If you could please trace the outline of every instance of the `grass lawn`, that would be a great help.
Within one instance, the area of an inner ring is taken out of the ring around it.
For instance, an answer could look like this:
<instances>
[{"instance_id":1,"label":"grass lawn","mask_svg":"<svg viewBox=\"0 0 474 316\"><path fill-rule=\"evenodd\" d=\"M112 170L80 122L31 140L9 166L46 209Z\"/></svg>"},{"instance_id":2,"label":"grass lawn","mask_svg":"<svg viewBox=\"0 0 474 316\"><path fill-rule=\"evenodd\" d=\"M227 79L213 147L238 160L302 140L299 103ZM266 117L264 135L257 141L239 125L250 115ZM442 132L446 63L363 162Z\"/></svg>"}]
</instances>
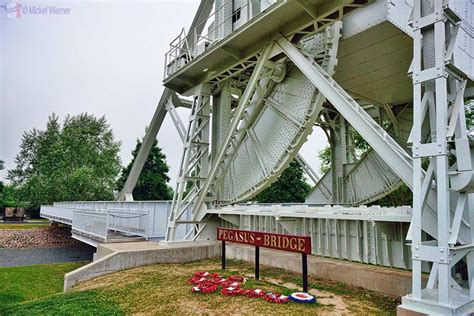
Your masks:
<instances>
[{"instance_id":1,"label":"grass lawn","mask_svg":"<svg viewBox=\"0 0 474 316\"><path fill-rule=\"evenodd\" d=\"M62 284L62 274L73 266L64 267L61 273L58 264L54 272L39 272L21 274L17 273L7 274L0 270L0 284L5 284L6 274L10 282L22 277L27 278L18 285L2 290L3 299L10 302L0 308L0 315L42 315L46 314L79 315L162 314L232 314L317 314L338 313L375 314L395 314L398 301L365 290L350 288L344 285L310 278L310 286L317 295L319 303L313 304L273 304L261 299L252 299L240 296L234 297L224 296L217 292L208 295L191 293L191 286L186 281L196 271L218 272L225 277L234 274L250 276L254 273L252 265L241 261L228 260L226 271L220 270L220 262L217 258L205 261L182 264L159 264L119 272L82 283L69 292L50 295L61 290ZM287 295L295 291L300 283L300 275L279 269L261 266L261 282L251 278L244 284L246 288L258 288L268 291L276 291Z\"/></svg>"},{"instance_id":2,"label":"grass lawn","mask_svg":"<svg viewBox=\"0 0 474 316\"><path fill-rule=\"evenodd\" d=\"M76 262L74 263L68 263L12 267L0 267L0 315L2 310L18 303L33 300L63 291L63 286L64 274L80 267L86 263Z\"/></svg>"},{"instance_id":3,"label":"grass lawn","mask_svg":"<svg viewBox=\"0 0 474 316\"><path fill-rule=\"evenodd\" d=\"M49 222L44 222L46 223L25 224L0 224L0 230L21 229L32 229L37 228L39 229L44 228L48 228L50 227Z\"/></svg>"}]
</instances>

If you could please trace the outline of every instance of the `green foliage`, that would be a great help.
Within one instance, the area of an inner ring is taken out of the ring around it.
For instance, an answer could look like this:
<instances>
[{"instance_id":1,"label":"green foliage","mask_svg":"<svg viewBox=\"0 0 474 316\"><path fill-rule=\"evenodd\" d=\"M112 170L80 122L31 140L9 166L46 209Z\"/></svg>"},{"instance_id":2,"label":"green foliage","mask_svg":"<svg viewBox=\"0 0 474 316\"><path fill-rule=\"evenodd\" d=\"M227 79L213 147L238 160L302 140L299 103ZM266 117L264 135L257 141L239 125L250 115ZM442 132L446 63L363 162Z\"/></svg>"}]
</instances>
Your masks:
<instances>
[{"instance_id":1,"label":"green foliage","mask_svg":"<svg viewBox=\"0 0 474 316\"><path fill-rule=\"evenodd\" d=\"M355 131L353 131L353 138L355 150L355 154L358 160L368 149L369 151L370 147L366 140L358 133Z\"/></svg>"},{"instance_id":2,"label":"green foliage","mask_svg":"<svg viewBox=\"0 0 474 316\"><path fill-rule=\"evenodd\" d=\"M305 181L302 167L296 162L292 162L289 166L280 176L277 181L260 193L254 198L255 201L261 203L300 203L305 201L305 198L311 189L311 186Z\"/></svg>"},{"instance_id":3,"label":"green foliage","mask_svg":"<svg viewBox=\"0 0 474 316\"><path fill-rule=\"evenodd\" d=\"M318 152L318 157L321 163L320 164L319 170L322 175L323 173L323 175L328 172L331 166L331 147L328 145Z\"/></svg>"},{"instance_id":4,"label":"green foliage","mask_svg":"<svg viewBox=\"0 0 474 316\"><path fill-rule=\"evenodd\" d=\"M167 174L169 171L169 167L166 162L166 157L158 146L157 140L155 140L135 187L133 191L133 195L136 200L169 200L173 198L172 190L168 183L170 179ZM121 190L125 183L130 172L142 143L141 141L137 140L136 146L132 153L133 158L127 167L123 168L121 175L117 183L117 189Z\"/></svg>"},{"instance_id":5,"label":"green foliage","mask_svg":"<svg viewBox=\"0 0 474 316\"><path fill-rule=\"evenodd\" d=\"M3 206L4 202L3 202L4 200L3 195L4 189L5 191L4 185L2 181L0 181L0 209L3 209L4 205ZM4 161L2 160L0 160L0 171L4 169Z\"/></svg>"},{"instance_id":6,"label":"green foliage","mask_svg":"<svg viewBox=\"0 0 474 316\"><path fill-rule=\"evenodd\" d=\"M112 200L115 182L120 169L120 161L118 154L121 142L115 141L113 133L104 117L98 118L86 113L75 116L67 116L61 126L58 116L53 113L49 119L45 130L34 129L23 134L20 150L15 159L16 167L8 172L8 178L17 188L17 195L21 200L28 201L35 207L44 204L50 204L55 201L76 200Z\"/></svg>"},{"instance_id":7,"label":"green foliage","mask_svg":"<svg viewBox=\"0 0 474 316\"><path fill-rule=\"evenodd\" d=\"M413 195L410 189L404 182L401 186L394 191L380 199L369 204L370 205L378 205L386 207L403 206L411 206L413 202Z\"/></svg>"},{"instance_id":8,"label":"green foliage","mask_svg":"<svg viewBox=\"0 0 474 316\"><path fill-rule=\"evenodd\" d=\"M15 187L12 185L8 185L10 184L4 185L2 184L0 187L0 208L2 209L5 207L29 207L28 203L17 201L16 196Z\"/></svg>"}]
</instances>

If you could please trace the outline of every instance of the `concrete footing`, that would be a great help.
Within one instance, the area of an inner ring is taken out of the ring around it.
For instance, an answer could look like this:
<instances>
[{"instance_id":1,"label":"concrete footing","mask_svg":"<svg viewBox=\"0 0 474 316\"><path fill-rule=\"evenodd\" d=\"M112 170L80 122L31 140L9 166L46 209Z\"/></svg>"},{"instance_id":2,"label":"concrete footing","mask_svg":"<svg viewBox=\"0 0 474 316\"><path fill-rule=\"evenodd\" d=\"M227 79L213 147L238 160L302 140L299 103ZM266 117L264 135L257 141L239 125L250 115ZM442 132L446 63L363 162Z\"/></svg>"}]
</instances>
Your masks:
<instances>
[{"instance_id":1,"label":"concrete footing","mask_svg":"<svg viewBox=\"0 0 474 316\"><path fill-rule=\"evenodd\" d=\"M428 315L423 313L418 312L408 309L405 307L401 305L400 304L397 308L397 316L421 316Z\"/></svg>"},{"instance_id":2,"label":"concrete footing","mask_svg":"<svg viewBox=\"0 0 474 316\"><path fill-rule=\"evenodd\" d=\"M468 289L459 289L453 288L451 291L451 296L449 304L442 304L438 303L439 289L422 289L421 294L423 300L413 298L411 294L407 295L402 298L402 305L399 306L397 310L397 315L474 315L474 300L471 300Z\"/></svg>"}]
</instances>

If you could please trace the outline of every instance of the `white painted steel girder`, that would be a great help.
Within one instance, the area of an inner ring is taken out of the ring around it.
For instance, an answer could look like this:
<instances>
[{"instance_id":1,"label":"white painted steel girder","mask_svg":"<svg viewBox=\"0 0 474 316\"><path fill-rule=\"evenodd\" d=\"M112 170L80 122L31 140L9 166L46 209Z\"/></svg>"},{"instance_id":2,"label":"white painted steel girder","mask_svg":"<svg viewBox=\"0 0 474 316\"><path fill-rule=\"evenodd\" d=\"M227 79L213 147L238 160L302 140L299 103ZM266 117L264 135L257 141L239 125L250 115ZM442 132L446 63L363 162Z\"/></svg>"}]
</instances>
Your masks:
<instances>
[{"instance_id":1,"label":"white painted steel girder","mask_svg":"<svg viewBox=\"0 0 474 316\"><path fill-rule=\"evenodd\" d=\"M379 125L370 117L350 95L346 92L318 65L312 61L308 60L306 56L291 43L283 37L279 37L276 41L288 56L304 73L338 111L384 160L389 163L393 171L411 188L413 188L413 172L412 159L404 149ZM426 210L423 214L423 229L433 236L437 238L436 211L437 206L436 201L435 190L429 186L427 199ZM466 242L469 240L470 229L466 222L463 222L460 231L460 242ZM422 172L419 177L424 177Z\"/></svg>"},{"instance_id":2,"label":"white painted steel girder","mask_svg":"<svg viewBox=\"0 0 474 316\"><path fill-rule=\"evenodd\" d=\"M411 268L411 260L410 246L405 243L405 237L411 217L411 207L382 208L378 206L364 207L324 206L320 207L294 204L280 205L251 204L228 206L207 211L211 214L215 214L221 219L218 226L225 227L288 234L307 235L313 237L312 253L316 255L371 264L407 269Z\"/></svg>"}]
</instances>

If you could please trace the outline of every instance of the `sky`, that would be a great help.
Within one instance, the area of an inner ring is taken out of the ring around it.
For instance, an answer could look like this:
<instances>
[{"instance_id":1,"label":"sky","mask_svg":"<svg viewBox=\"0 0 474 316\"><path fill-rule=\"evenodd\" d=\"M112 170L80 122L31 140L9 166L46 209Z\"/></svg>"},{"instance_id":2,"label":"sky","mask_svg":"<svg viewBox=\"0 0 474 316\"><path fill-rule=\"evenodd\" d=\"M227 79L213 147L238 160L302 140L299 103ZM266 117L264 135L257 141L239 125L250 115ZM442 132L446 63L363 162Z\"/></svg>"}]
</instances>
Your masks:
<instances>
[{"instance_id":1,"label":"sky","mask_svg":"<svg viewBox=\"0 0 474 316\"><path fill-rule=\"evenodd\" d=\"M53 1L18 1L21 5L19 18L14 11L7 20L5 9L0 8L0 159L5 161L5 169L14 168L14 158L18 151L23 132L35 128L44 129L49 115L54 112L62 119L68 114L74 115L85 112L100 116L105 115L116 137L122 144L120 155L123 165L128 164L137 138L144 135L145 127L149 124L162 92L164 57L170 43L184 27L188 29L200 2L194 0L178 1ZM166 118L158 135L159 146L163 148L170 166L169 174L174 185L183 149L171 119ZM325 135L316 129L300 152L313 168L318 169L317 152L326 145ZM182 120L187 122L188 110L178 108ZM48 11L51 7L58 7L57 14ZM6 176L6 169L0 172L0 180ZM40 14L39 7L48 9L46 13ZM9 1L0 0L0 6Z\"/></svg>"}]
</instances>

